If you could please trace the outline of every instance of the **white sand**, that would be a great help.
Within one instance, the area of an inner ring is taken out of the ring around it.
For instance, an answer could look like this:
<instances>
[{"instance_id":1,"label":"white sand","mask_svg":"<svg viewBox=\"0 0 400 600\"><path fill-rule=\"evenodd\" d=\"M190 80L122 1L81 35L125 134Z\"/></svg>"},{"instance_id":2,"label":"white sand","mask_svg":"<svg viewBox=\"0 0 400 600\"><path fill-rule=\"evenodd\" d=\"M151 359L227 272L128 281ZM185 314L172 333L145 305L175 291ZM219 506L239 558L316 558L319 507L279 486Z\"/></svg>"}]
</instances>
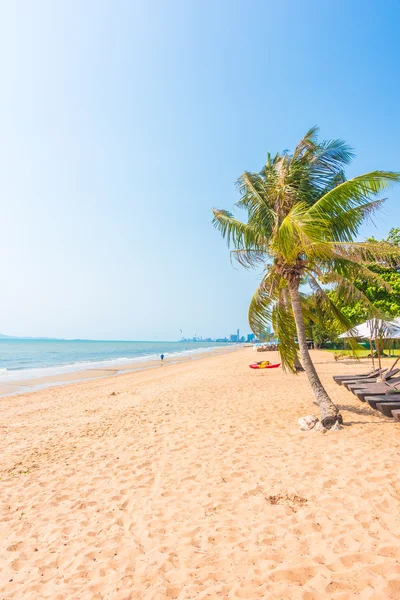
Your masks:
<instances>
[{"instance_id":1,"label":"white sand","mask_svg":"<svg viewBox=\"0 0 400 600\"><path fill-rule=\"evenodd\" d=\"M299 432L297 417L317 412L305 376L284 375L281 370L253 371L246 366L257 356L250 349L153 370L69 385L25 395L1 399L0 453L1 458L0 599L38 600L219 599L224 598L330 600L400 599L400 426L378 414L332 381L330 374L365 370L365 366L334 364L331 354L313 351L317 367L333 399L341 405L347 428L326 434Z\"/></svg>"}]
</instances>

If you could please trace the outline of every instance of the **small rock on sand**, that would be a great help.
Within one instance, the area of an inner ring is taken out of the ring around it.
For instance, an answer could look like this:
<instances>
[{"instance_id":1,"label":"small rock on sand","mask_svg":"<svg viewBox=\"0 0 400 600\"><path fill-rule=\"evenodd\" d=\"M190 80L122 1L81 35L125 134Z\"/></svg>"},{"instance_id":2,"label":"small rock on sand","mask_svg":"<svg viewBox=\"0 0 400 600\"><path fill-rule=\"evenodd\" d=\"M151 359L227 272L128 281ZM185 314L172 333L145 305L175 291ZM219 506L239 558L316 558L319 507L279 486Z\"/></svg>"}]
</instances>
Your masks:
<instances>
[{"instance_id":1,"label":"small rock on sand","mask_svg":"<svg viewBox=\"0 0 400 600\"><path fill-rule=\"evenodd\" d=\"M309 415L304 417L299 418L298 423L301 430L308 431L314 428L317 422L318 422L318 418L313 415Z\"/></svg>"}]
</instances>

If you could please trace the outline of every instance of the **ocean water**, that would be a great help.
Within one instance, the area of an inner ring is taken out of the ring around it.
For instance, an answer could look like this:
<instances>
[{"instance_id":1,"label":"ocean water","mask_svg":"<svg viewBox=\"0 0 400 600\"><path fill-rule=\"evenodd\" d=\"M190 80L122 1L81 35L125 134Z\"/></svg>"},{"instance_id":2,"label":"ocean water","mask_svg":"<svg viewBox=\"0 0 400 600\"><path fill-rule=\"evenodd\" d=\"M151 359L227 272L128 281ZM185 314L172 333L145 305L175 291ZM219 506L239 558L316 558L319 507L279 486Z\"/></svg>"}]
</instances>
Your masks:
<instances>
[{"instance_id":1,"label":"ocean water","mask_svg":"<svg viewBox=\"0 0 400 600\"><path fill-rule=\"evenodd\" d=\"M198 342L194 343L184 342L148 342L65 340L7 339L0 339L0 383L48 376L94 368L118 367L128 363L139 363L145 360L158 359L162 352L167 358L184 356L203 352L209 348L228 346L224 343Z\"/></svg>"}]
</instances>

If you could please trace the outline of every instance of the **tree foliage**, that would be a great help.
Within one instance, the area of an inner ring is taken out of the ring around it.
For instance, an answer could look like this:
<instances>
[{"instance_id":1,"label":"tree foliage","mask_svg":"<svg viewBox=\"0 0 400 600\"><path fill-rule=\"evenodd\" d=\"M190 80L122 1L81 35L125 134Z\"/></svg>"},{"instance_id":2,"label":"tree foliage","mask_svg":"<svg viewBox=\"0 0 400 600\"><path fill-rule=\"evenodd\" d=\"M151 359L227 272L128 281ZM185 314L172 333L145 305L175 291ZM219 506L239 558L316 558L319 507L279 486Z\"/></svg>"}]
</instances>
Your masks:
<instances>
[{"instance_id":1,"label":"tree foliage","mask_svg":"<svg viewBox=\"0 0 400 600\"><path fill-rule=\"evenodd\" d=\"M393 255L388 257L386 261L375 262L370 264L369 270L377 274L383 283L377 281L372 281L360 275L354 282L355 286L363 293L371 304L381 313L382 317L388 319L400 316L400 273L398 255L398 250L400 246L400 228L392 228L385 239L379 241L369 237L367 241L377 244L381 244L387 246L389 244L393 246ZM366 320L371 315L365 302L359 301L346 305L335 292L331 293L332 298L340 307L342 311L354 324L358 324Z\"/></svg>"},{"instance_id":2,"label":"tree foliage","mask_svg":"<svg viewBox=\"0 0 400 600\"><path fill-rule=\"evenodd\" d=\"M308 339L313 341L315 348L320 348L323 344L328 342L335 343L339 343L339 336L343 329L337 319L325 311L324 308L319 305L318 300L315 294L310 294L305 297L304 301L307 308L305 315L306 330Z\"/></svg>"}]
</instances>

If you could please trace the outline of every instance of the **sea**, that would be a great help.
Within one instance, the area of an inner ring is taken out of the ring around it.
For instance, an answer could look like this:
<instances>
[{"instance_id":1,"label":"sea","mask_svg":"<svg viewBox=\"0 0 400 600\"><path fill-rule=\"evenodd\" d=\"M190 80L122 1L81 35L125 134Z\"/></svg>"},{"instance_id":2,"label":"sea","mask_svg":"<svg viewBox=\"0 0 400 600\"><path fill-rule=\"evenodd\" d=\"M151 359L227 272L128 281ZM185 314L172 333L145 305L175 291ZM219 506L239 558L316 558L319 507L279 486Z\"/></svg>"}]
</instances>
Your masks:
<instances>
[{"instance_id":1,"label":"sea","mask_svg":"<svg viewBox=\"0 0 400 600\"><path fill-rule=\"evenodd\" d=\"M89 369L114 368L124 368L125 364L136 363L140 367L140 362L158 359L162 353L168 358L178 358L190 355L195 356L215 347L227 347L228 343L196 342L121 341L61 340L38 339L0 339L0 384L74 372Z\"/></svg>"}]
</instances>

